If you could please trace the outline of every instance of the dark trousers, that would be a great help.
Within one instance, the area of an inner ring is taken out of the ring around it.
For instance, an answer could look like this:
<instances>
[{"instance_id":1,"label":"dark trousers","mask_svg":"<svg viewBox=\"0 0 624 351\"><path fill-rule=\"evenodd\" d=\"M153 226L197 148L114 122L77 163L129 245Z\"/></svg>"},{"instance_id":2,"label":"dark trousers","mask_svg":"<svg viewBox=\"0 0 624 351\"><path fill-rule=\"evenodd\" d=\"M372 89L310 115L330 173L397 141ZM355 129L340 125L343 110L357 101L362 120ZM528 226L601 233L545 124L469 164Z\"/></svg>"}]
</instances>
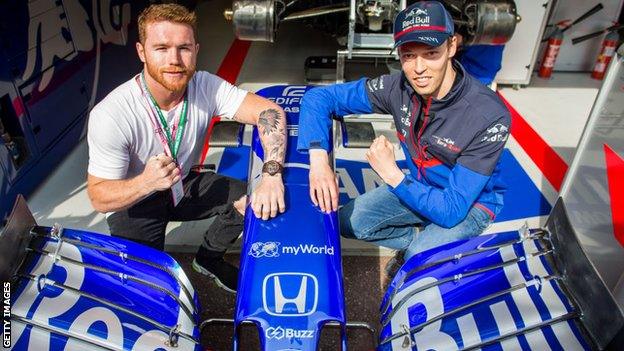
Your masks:
<instances>
[{"instance_id":1,"label":"dark trousers","mask_svg":"<svg viewBox=\"0 0 624 351\"><path fill-rule=\"evenodd\" d=\"M164 251L166 225L170 221L188 221L204 219L216 216L215 220L209 227L204 235L203 246L210 251L217 252L225 252L239 236L243 229L243 217L234 207L232 203L246 194L246 184L242 181L210 172L191 172L184 180L184 197L175 208L170 190L155 193L137 203L128 209L113 213L107 219L111 235L125 238Z\"/></svg>"}]
</instances>

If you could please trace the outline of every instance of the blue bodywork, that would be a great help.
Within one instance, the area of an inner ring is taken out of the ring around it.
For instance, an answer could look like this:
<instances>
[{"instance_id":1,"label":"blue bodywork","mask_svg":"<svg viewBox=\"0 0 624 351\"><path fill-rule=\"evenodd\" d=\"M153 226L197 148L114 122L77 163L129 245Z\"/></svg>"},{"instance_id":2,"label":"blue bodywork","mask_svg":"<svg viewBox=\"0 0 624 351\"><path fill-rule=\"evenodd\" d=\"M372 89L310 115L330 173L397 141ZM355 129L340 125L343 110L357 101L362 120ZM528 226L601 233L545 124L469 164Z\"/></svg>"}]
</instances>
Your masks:
<instances>
[{"instance_id":1,"label":"blue bodywork","mask_svg":"<svg viewBox=\"0 0 624 351\"><path fill-rule=\"evenodd\" d=\"M122 239L83 231L64 229L59 236L52 236L50 227L35 227L32 232L37 234L29 245L28 253L15 282L12 310L13 350L112 349L135 350L170 350L177 349L169 344L169 335L173 335L179 346L185 350L201 350L199 343L199 306L197 296L187 277L177 262L166 253Z\"/></svg>"},{"instance_id":2,"label":"blue bodywork","mask_svg":"<svg viewBox=\"0 0 624 351\"><path fill-rule=\"evenodd\" d=\"M589 346L583 337L577 324L579 313L563 291L560 276L552 267L552 247L543 232L531 232L527 230L479 236L469 240L458 241L418 254L405 263L392 281L380 306L381 333L379 350L453 350L458 349L509 350L589 350Z\"/></svg>"},{"instance_id":3,"label":"blue bodywork","mask_svg":"<svg viewBox=\"0 0 624 351\"><path fill-rule=\"evenodd\" d=\"M246 321L255 323L258 327L263 350L316 350L323 325L328 322L337 322L343 326L343 350L346 346L344 329L345 315L342 274L340 239L336 212L325 214L312 204L309 196L308 175L309 155L297 152L296 147L298 116L297 107L306 87L276 86L261 90L258 94L276 101L287 111L288 127L288 146L283 177L285 187L287 211L268 221L257 219L249 208L246 213L244 242L242 248L238 292L236 306L235 322L237 326ZM262 164L263 151L257 131L253 132L250 183L254 184L260 175L259 168ZM235 334L234 348L237 349L238 341Z\"/></svg>"}]
</instances>

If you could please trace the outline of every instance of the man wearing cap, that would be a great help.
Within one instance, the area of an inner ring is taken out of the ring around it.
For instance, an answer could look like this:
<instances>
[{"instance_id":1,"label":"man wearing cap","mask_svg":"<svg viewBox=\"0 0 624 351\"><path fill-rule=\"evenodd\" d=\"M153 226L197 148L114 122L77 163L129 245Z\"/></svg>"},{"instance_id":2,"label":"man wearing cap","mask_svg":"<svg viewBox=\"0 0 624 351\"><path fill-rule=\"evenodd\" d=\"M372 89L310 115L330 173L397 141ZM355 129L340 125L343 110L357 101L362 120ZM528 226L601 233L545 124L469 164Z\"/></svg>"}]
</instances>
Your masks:
<instances>
[{"instance_id":1,"label":"man wearing cap","mask_svg":"<svg viewBox=\"0 0 624 351\"><path fill-rule=\"evenodd\" d=\"M338 188L336 178L329 164L331 115L381 113L393 116L401 146L410 172L404 174L396 163L393 145L383 136L376 138L367 152L367 160L385 184L354 199L340 210L340 230L343 237L359 239L403 251L405 260L424 250L480 234L501 210L505 188L500 175L500 157L509 133L510 115L496 94L468 74L454 58L457 46L452 19L441 3L434 1L420 1L399 12L394 24L395 46L398 50L403 71L370 79L364 78L357 81L312 89L302 99L299 128L298 149L310 153L310 197L326 213L338 208Z\"/></svg>"}]
</instances>

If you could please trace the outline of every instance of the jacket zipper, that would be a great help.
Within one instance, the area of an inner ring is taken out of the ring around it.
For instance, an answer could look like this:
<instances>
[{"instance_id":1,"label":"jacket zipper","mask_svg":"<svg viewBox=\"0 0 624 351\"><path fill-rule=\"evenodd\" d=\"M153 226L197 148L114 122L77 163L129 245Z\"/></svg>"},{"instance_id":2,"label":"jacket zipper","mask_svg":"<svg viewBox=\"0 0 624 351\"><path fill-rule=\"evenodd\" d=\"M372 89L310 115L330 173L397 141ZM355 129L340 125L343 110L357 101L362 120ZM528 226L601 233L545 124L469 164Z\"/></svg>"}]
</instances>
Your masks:
<instances>
[{"instance_id":1,"label":"jacket zipper","mask_svg":"<svg viewBox=\"0 0 624 351\"><path fill-rule=\"evenodd\" d=\"M414 144L413 138L414 137L410 138L413 145L417 153L417 158L416 162L418 173L418 178L420 181L421 175L425 178L425 170L422 164L426 159L426 149L429 147L427 146L422 147L421 142L422 135L429 121L429 112L431 105L432 101L432 97L429 97L426 102L426 105L423 107L424 117L423 123L417 133L416 139L416 143ZM416 105L414 99L415 99L415 95L412 100L412 103L415 108ZM414 109L412 111L412 115L415 116Z\"/></svg>"}]
</instances>

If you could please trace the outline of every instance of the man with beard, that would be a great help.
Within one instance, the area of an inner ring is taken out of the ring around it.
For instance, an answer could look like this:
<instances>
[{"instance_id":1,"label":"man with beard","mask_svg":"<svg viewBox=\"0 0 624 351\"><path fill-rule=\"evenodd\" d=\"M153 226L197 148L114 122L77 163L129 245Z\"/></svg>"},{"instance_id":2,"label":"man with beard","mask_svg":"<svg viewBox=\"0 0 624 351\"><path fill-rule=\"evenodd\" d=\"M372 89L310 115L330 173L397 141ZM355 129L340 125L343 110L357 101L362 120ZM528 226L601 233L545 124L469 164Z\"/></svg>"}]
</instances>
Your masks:
<instances>
[{"instance_id":1,"label":"man with beard","mask_svg":"<svg viewBox=\"0 0 624 351\"><path fill-rule=\"evenodd\" d=\"M163 251L166 225L170 221L189 221L217 216L205 234L204 240L193 262L194 269L213 278L224 289L235 293L237 282L237 269L223 260L224 253L241 233L246 202L246 186L244 182L209 172L191 171L191 165L199 160L202 143L213 115L231 118L239 122L257 125L265 153L262 181L251 196L250 202L255 215L266 220L285 210L284 191L281 173L286 143L286 124L284 111L273 102L242 90L207 72L195 71L196 59L199 47L195 40L196 17L183 6L170 4L148 6L139 17L139 41L136 45L139 58L144 64L143 71L110 93L90 113L88 132L89 157L88 178L88 194L95 209L106 214L111 235L127 238Z\"/></svg>"},{"instance_id":2,"label":"man with beard","mask_svg":"<svg viewBox=\"0 0 624 351\"><path fill-rule=\"evenodd\" d=\"M394 37L403 71L376 78L312 89L302 99L299 128L298 150L310 150L310 197L325 212L337 210L339 193L336 178L328 162L329 136L332 115L379 113L392 115L409 170L406 175L396 164L393 145L383 136L375 138L366 155L367 160L385 184L358 197L340 209L340 228L342 236L364 240L404 252L405 260L424 250L481 233L501 210L505 188L500 176L500 156L509 133L510 115L497 95L466 73L460 63L453 59L457 46L452 19L441 3L434 1L420 1L400 12L394 22Z\"/></svg>"}]
</instances>

